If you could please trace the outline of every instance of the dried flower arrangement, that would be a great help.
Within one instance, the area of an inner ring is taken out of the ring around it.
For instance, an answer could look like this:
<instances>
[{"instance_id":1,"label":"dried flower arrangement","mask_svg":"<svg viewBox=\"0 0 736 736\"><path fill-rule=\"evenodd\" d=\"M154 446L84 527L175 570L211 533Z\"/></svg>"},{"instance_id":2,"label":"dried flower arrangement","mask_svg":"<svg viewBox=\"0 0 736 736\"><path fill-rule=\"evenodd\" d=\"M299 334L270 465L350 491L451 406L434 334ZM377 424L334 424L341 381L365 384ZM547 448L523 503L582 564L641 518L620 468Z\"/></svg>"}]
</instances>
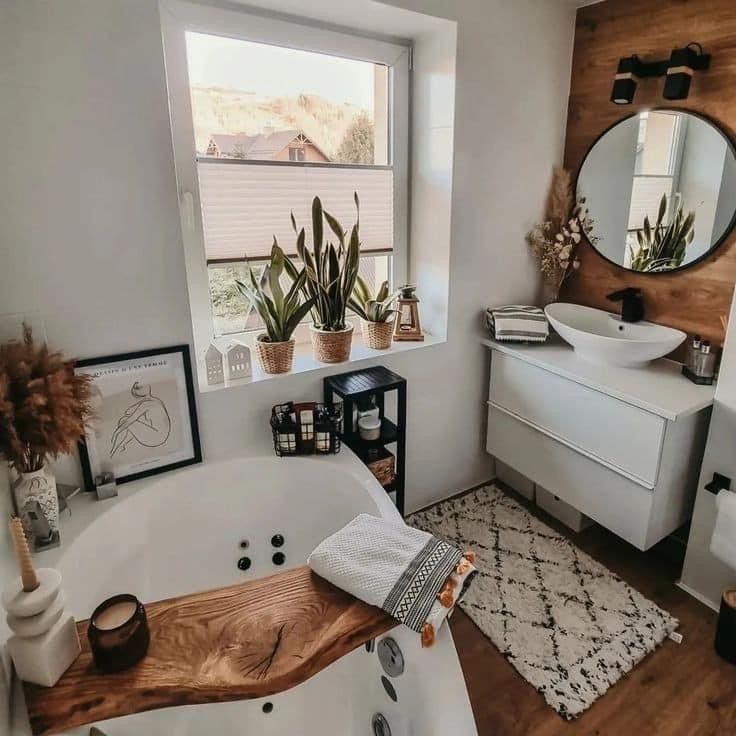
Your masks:
<instances>
[{"instance_id":1,"label":"dried flower arrangement","mask_svg":"<svg viewBox=\"0 0 736 736\"><path fill-rule=\"evenodd\" d=\"M60 352L52 352L45 343L39 346L34 343L30 328L24 327L23 340L10 342L0 345L0 453L19 474L35 472L43 468L47 458L73 452L79 439L83 437L86 426L92 415L91 398L91 378L85 375L75 375L72 362L65 361Z\"/></svg>"},{"instance_id":2,"label":"dried flower arrangement","mask_svg":"<svg viewBox=\"0 0 736 736\"><path fill-rule=\"evenodd\" d=\"M553 170L552 182L545 209L545 220L533 228L527 235L526 239L538 263L550 300L556 300L562 283L580 265L575 255L583 233L593 245L598 240L592 235L593 223L583 197L575 199L572 190L570 171L558 167Z\"/></svg>"}]
</instances>

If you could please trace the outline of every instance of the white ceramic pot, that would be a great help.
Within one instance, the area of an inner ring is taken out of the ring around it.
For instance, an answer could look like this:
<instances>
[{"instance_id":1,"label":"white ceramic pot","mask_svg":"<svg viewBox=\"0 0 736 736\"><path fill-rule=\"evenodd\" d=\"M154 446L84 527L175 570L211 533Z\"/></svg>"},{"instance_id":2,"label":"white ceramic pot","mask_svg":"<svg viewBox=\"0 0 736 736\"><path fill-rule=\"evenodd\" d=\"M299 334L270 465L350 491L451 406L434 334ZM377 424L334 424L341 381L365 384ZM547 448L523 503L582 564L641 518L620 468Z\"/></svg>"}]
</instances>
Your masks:
<instances>
[{"instance_id":1,"label":"white ceramic pot","mask_svg":"<svg viewBox=\"0 0 736 736\"><path fill-rule=\"evenodd\" d=\"M27 537L32 539L32 526L28 512L34 507L34 501L37 501L52 530L58 532L59 524L59 508L55 478L44 465L42 469L29 473L20 474L13 487L13 492L16 508L22 522Z\"/></svg>"}]
</instances>

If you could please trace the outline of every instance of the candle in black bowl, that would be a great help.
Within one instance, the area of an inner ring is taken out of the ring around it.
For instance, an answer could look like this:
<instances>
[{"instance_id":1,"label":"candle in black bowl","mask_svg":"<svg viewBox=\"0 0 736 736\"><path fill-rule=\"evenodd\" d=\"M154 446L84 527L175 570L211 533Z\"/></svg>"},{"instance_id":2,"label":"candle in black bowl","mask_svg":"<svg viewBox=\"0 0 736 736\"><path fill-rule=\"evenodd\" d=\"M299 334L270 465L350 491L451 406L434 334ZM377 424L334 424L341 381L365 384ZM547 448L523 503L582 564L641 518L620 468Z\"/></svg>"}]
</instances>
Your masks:
<instances>
[{"instance_id":1,"label":"candle in black bowl","mask_svg":"<svg viewBox=\"0 0 736 736\"><path fill-rule=\"evenodd\" d=\"M141 602L132 594L121 594L106 600L96 608L91 617L88 632L88 637L96 666L103 672L117 672L131 667L141 660L148 650L150 639L145 610Z\"/></svg>"}]
</instances>

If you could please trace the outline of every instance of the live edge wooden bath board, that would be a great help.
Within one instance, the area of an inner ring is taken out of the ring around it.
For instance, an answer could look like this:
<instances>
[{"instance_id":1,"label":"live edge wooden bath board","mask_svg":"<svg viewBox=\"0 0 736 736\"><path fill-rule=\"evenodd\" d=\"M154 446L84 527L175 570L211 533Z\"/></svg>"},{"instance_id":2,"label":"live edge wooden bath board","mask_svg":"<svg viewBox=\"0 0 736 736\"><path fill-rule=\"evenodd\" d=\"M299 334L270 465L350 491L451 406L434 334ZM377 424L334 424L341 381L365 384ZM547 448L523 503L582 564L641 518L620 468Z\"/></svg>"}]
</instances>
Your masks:
<instances>
[{"instance_id":1,"label":"live edge wooden bath board","mask_svg":"<svg viewBox=\"0 0 736 736\"><path fill-rule=\"evenodd\" d=\"M103 675L95 668L87 639L88 620L77 623L83 653L52 689L24 683L24 690L34 736L55 734L81 725L158 708L240 700L269 696L296 686L359 646L396 626L397 622L381 610L361 602L312 573L308 567L302 566L279 574L228 587L179 597L145 605L152 639L148 653L138 665L121 673Z\"/></svg>"}]
</instances>

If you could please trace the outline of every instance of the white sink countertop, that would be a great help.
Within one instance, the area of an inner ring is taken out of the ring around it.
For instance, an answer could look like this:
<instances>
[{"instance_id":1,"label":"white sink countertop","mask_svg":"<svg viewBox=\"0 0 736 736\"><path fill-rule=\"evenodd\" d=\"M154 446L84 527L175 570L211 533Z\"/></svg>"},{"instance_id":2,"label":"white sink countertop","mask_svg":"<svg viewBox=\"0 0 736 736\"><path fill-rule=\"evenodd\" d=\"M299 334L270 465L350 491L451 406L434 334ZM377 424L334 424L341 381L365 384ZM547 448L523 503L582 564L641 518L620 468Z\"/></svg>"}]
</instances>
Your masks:
<instances>
[{"instance_id":1,"label":"white sink countertop","mask_svg":"<svg viewBox=\"0 0 736 736\"><path fill-rule=\"evenodd\" d=\"M500 342L490 339L483 339L482 344L492 349L514 357L611 396L672 421L697 412L713 404L715 386L696 385L682 375L680 363L666 359L659 359L642 368L630 368L592 363L578 356L571 346L553 335L547 343L531 345Z\"/></svg>"}]
</instances>

